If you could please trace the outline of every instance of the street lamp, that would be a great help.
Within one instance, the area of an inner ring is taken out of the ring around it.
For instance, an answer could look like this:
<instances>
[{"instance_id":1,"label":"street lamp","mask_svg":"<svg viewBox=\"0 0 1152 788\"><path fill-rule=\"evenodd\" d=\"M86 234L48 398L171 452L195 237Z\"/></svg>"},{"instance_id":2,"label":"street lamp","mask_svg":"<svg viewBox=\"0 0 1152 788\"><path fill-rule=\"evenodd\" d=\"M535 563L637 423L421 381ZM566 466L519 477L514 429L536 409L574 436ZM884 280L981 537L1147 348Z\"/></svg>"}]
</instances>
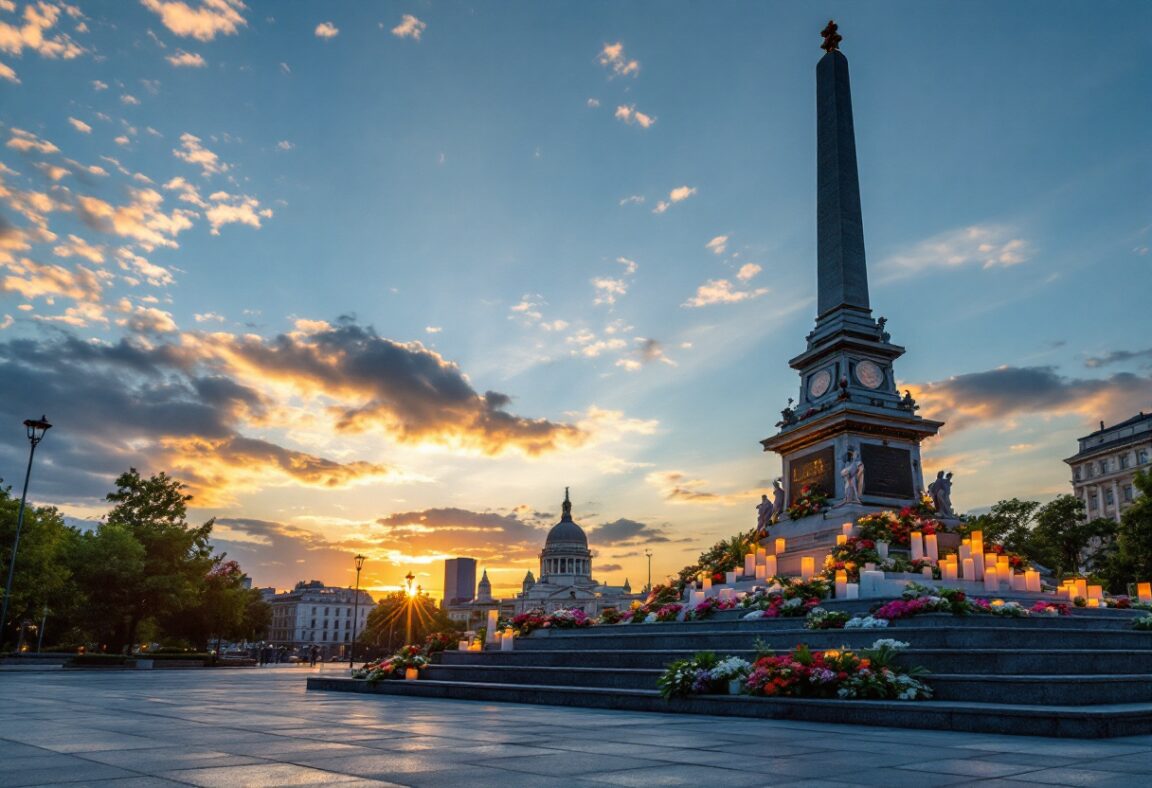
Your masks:
<instances>
[{"instance_id":1,"label":"street lamp","mask_svg":"<svg viewBox=\"0 0 1152 788\"><path fill-rule=\"evenodd\" d=\"M650 593L652 589L651 569L651 565L653 553L648 547L644 550L648 561L648 578L646 591Z\"/></svg>"},{"instance_id":2,"label":"street lamp","mask_svg":"<svg viewBox=\"0 0 1152 788\"><path fill-rule=\"evenodd\" d=\"M19 506L16 530L2 605L0 609L0 642L3 642L3 634L6 629L9 603L12 587L14 572L22 525L26 504L26 499L35 448L52 425L46 421L46 416L42 416L40 420L25 419L24 423L31 446L21 501Z\"/></svg>"},{"instance_id":3,"label":"street lamp","mask_svg":"<svg viewBox=\"0 0 1152 788\"><path fill-rule=\"evenodd\" d=\"M410 571L405 577L406 583L406 592L407 596L406 603L406 626L405 645L411 644L412 636L412 609L415 591L413 584L415 577Z\"/></svg>"},{"instance_id":4,"label":"street lamp","mask_svg":"<svg viewBox=\"0 0 1152 788\"><path fill-rule=\"evenodd\" d=\"M366 558L362 555L358 554L354 557L356 573L354 603L354 609L351 640L349 651L349 667L353 668L354 650L357 636L358 618L359 586L359 580L361 571Z\"/></svg>"}]
</instances>

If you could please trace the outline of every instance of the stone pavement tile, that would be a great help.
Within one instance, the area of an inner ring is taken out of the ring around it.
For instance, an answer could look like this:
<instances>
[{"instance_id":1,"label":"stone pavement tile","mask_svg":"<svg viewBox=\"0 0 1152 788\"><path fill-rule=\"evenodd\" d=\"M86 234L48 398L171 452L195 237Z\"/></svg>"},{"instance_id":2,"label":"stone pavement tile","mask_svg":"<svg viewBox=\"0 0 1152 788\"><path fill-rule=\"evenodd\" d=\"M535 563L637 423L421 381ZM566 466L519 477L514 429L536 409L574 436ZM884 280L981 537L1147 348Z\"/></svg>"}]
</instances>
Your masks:
<instances>
[{"instance_id":1,"label":"stone pavement tile","mask_svg":"<svg viewBox=\"0 0 1152 788\"><path fill-rule=\"evenodd\" d=\"M329 753L333 755L348 754L368 754L368 748L354 744L279 737L267 737L262 740L220 745L222 751L235 755L249 756L285 760L282 756L288 754L297 754L302 755L311 754L319 757L323 753Z\"/></svg>"},{"instance_id":2,"label":"stone pavement tile","mask_svg":"<svg viewBox=\"0 0 1152 788\"><path fill-rule=\"evenodd\" d=\"M164 747L144 750L113 750L83 753L79 756L87 760L142 772L151 773L182 768L199 768L219 766L234 766L261 763L262 759L209 750L186 749L179 747Z\"/></svg>"},{"instance_id":3,"label":"stone pavement tile","mask_svg":"<svg viewBox=\"0 0 1152 788\"><path fill-rule=\"evenodd\" d=\"M511 758L479 759L470 762L480 766L503 769L513 772L545 776L581 776L596 772L606 772L657 766L660 762L653 760L620 756L580 753L556 752L550 754L527 758Z\"/></svg>"},{"instance_id":4,"label":"stone pavement tile","mask_svg":"<svg viewBox=\"0 0 1152 788\"><path fill-rule=\"evenodd\" d=\"M1108 771L1087 769L1071 767L1061 767L1037 771L1015 776L1015 779L1026 782L1070 786L1102 786L1129 787L1134 785L1133 775Z\"/></svg>"},{"instance_id":5,"label":"stone pavement tile","mask_svg":"<svg viewBox=\"0 0 1152 788\"><path fill-rule=\"evenodd\" d=\"M341 743L363 739L373 739L379 736L378 731L332 726L321 728L315 725L309 727L281 729L274 732L279 736Z\"/></svg>"},{"instance_id":6,"label":"stone pavement tile","mask_svg":"<svg viewBox=\"0 0 1152 788\"><path fill-rule=\"evenodd\" d=\"M1107 759L1091 760L1078 760L1072 765L1076 768L1138 774L1152 775L1152 755L1146 754L1139 754ZM1069 764L1050 763L1049 766L1065 766Z\"/></svg>"},{"instance_id":7,"label":"stone pavement tile","mask_svg":"<svg viewBox=\"0 0 1152 788\"><path fill-rule=\"evenodd\" d=\"M55 765L49 768L31 768L17 772L5 773L0 781L6 788L17 788L21 786L35 786L51 783L81 781L111 780L117 778L125 778L138 777L138 773L100 764L79 761L68 765Z\"/></svg>"},{"instance_id":8,"label":"stone pavement tile","mask_svg":"<svg viewBox=\"0 0 1152 788\"><path fill-rule=\"evenodd\" d=\"M99 736L80 731L75 731L70 734L35 739L34 743L43 749L61 753L76 753L106 750L145 749L155 748L158 744L155 740L141 737L118 735Z\"/></svg>"},{"instance_id":9,"label":"stone pavement tile","mask_svg":"<svg viewBox=\"0 0 1152 788\"><path fill-rule=\"evenodd\" d=\"M287 765L302 769L310 769L318 772L335 773L357 777L397 781L398 775L449 768L455 765L452 761L440 761L434 753L429 752L416 755L392 753L385 751L374 751L368 755L339 756L324 758L311 758L306 756L299 759L293 759L293 763Z\"/></svg>"},{"instance_id":10,"label":"stone pavement tile","mask_svg":"<svg viewBox=\"0 0 1152 788\"><path fill-rule=\"evenodd\" d=\"M1013 776L1038 770L1036 765L1016 762L992 762L981 757L948 759L934 759L930 754L924 760L914 763L906 763L896 768L909 771L932 774L946 774L972 777L991 778Z\"/></svg>"},{"instance_id":11,"label":"stone pavement tile","mask_svg":"<svg viewBox=\"0 0 1152 788\"><path fill-rule=\"evenodd\" d=\"M768 758L786 757L828 751L828 746L799 746L788 744L779 744L770 740L762 740L754 743L735 744L706 748L710 751L725 753L730 755L753 756Z\"/></svg>"},{"instance_id":12,"label":"stone pavement tile","mask_svg":"<svg viewBox=\"0 0 1152 788\"><path fill-rule=\"evenodd\" d=\"M535 759L548 756L552 751L535 748L526 748L513 745L498 745L444 746L415 753L403 753L387 750L367 750L359 756L368 759L374 758L379 762L403 758L412 763L427 764L422 770L449 768L460 763L476 763L491 759ZM345 757L335 753L318 753L307 755L287 754L279 759L320 768L339 770L337 765L345 761Z\"/></svg>"},{"instance_id":13,"label":"stone pavement tile","mask_svg":"<svg viewBox=\"0 0 1152 788\"><path fill-rule=\"evenodd\" d=\"M1061 757L1049 754L1021 753L987 753L973 756L966 752L957 752L956 756L961 759L969 759L973 758L982 762L1024 765L1031 765L1038 769L1045 768L1070 765L1094 768L1086 764L1083 759L1068 757ZM1152 767L1152 761L1145 760L1146 766Z\"/></svg>"},{"instance_id":14,"label":"stone pavement tile","mask_svg":"<svg viewBox=\"0 0 1152 788\"><path fill-rule=\"evenodd\" d=\"M514 774L502 769L471 766L470 767L409 774L396 778L403 784L412 788L556 788L560 785L564 788L583 786L603 786L603 783L592 783L582 779L520 774Z\"/></svg>"},{"instance_id":15,"label":"stone pavement tile","mask_svg":"<svg viewBox=\"0 0 1152 788\"><path fill-rule=\"evenodd\" d=\"M854 785L856 783L827 780L803 780L791 782L771 782L765 785L773 788L840 788Z\"/></svg>"},{"instance_id":16,"label":"stone pavement tile","mask_svg":"<svg viewBox=\"0 0 1152 788\"><path fill-rule=\"evenodd\" d=\"M66 766L75 765L83 762L71 755L54 753L40 749L31 748L36 754L30 755L0 756L0 785L4 784L5 774L27 770L46 770L58 766Z\"/></svg>"},{"instance_id":17,"label":"stone pavement tile","mask_svg":"<svg viewBox=\"0 0 1152 788\"><path fill-rule=\"evenodd\" d=\"M956 744L957 748L973 750L985 750L1039 754L1050 754L1063 757L1086 758L1107 758L1144 753L1152 755L1152 747L1129 744L1120 744L1105 740L1080 740L1064 739L1060 740L1024 737L1014 737L999 741Z\"/></svg>"},{"instance_id":18,"label":"stone pavement tile","mask_svg":"<svg viewBox=\"0 0 1152 788\"><path fill-rule=\"evenodd\" d=\"M764 774L728 769L723 769L712 766L668 765L611 772L602 772L583 775L582 779L595 783L649 788L650 786L709 785L725 786L723 788L743 788L747 786L762 786L766 784Z\"/></svg>"},{"instance_id":19,"label":"stone pavement tile","mask_svg":"<svg viewBox=\"0 0 1152 788\"><path fill-rule=\"evenodd\" d=\"M13 741L5 739L0 739L0 761L7 758L12 758L26 756L32 756L49 754L43 749L32 744Z\"/></svg>"},{"instance_id":20,"label":"stone pavement tile","mask_svg":"<svg viewBox=\"0 0 1152 788\"><path fill-rule=\"evenodd\" d=\"M137 777L133 778L116 778L101 781L59 782L39 784L37 788L56 788L60 787L73 788L175 788L179 786L186 786L187 784L172 781L156 777Z\"/></svg>"},{"instance_id":21,"label":"stone pavement tile","mask_svg":"<svg viewBox=\"0 0 1152 788\"><path fill-rule=\"evenodd\" d=\"M304 786L347 782L354 778L348 775L288 764L258 764L244 766L189 769L162 772L157 776L208 788L233 788L240 785L249 788L286 788L290 786Z\"/></svg>"}]
</instances>

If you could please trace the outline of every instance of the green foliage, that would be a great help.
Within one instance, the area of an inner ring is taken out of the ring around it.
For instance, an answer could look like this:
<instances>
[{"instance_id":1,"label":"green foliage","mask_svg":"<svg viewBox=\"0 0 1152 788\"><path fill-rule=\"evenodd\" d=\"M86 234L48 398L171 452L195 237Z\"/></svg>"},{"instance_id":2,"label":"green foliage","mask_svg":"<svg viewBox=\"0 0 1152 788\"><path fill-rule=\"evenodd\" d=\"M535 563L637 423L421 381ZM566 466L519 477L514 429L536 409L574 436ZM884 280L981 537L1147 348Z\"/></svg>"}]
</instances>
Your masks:
<instances>
[{"instance_id":1,"label":"green foliage","mask_svg":"<svg viewBox=\"0 0 1152 788\"><path fill-rule=\"evenodd\" d=\"M1095 555L1085 555L1092 545L1100 541L1110 540L1116 533L1117 525L1113 520L1101 519L1087 521L1083 501L1071 495L1063 495L1040 508L1035 517L1035 524L1030 533L1025 551L1033 560L1052 569L1055 575L1078 574L1091 568L1095 562Z\"/></svg>"},{"instance_id":2,"label":"green foliage","mask_svg":"<svg viewBox=\"0 0 1152 788\"><path fill-rule=\"evenodd\" d=\"M706 673L716 666L720 660L714 652L699 652L690 659L675 661L667 665L665 671L657 681L658 686L664 699L687 696L699 690L698 682L707 680Z\"/></svg>"},{"instance_id":3,"label":"green foliage","mask_svg":"<svg viewBox=\"0 0 1152 788\"><path fill-rule=\"evenodd\" d=\"M1128 583L1152 579L1152 469L1135 473L1133 483L1139 494L1131 506L1123 512L1113 544L1101 573L1107 579L1110 589L1115 592L1125 592Z\"/></svg>"},{"instance_id":4,"label":"green foliage","mask_svg":"<svg viewBox=\"0 0 1152 788\"><path fill-rule=\"evenodd\" d=\"M1030 535L1030 528L1040 504L1033 501L1024 501L1014 498L1010 500L1001 501L994 505L989 513L970 517L960 530L964 535L976 530L982 531L985 544L1000 544L1012 552L1026 554Z\"/></svg>"}]
</instances>

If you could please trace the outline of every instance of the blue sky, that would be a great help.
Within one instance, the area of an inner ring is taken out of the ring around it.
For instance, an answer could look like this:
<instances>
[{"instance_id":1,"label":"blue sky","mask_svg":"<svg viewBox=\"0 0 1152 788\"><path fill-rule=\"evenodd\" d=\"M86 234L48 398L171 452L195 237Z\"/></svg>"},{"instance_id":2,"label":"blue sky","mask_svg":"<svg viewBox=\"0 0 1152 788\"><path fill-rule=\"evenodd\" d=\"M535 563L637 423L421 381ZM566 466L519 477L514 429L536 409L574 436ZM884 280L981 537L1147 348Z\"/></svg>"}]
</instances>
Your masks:
<instances>
[{"instance_id":1,"label":"blue sky","mask_svg":"<svg viewBox=\"0 0 1152 788\"><path fill-rule=\"evenodd\" d=\"M1070 490L1065 464L1077 436L1150 407L1149 287L1152 56L1125 40L1152 12L1134 3L458 3L22 2L0 1L0 363L4 370L0 477L18 483L26 451L19 422L44 411L57 426L43 446L32 495L82 519L97 517L113 478L127 467L169 472L192 485L198 517L218 516L217 540L259 583L283 587L310 577L348 583L352 552L368 553L368 585L384 589L413 568L429 590L439 589L444 556L476 555L500 591L519 585L569 484L605 581L643 583L646 546L658 579L719 538L751 525L756 501L781 466L758 447L799 385L786 360L801 351L815 313L815 64L826 19L839 21L852 79L873 310L907 351L896 376L946 428L925 446L925 468L956 472L955 504L969 511L1011 496L1045 499Z\"/></svg>"}]
</instances>

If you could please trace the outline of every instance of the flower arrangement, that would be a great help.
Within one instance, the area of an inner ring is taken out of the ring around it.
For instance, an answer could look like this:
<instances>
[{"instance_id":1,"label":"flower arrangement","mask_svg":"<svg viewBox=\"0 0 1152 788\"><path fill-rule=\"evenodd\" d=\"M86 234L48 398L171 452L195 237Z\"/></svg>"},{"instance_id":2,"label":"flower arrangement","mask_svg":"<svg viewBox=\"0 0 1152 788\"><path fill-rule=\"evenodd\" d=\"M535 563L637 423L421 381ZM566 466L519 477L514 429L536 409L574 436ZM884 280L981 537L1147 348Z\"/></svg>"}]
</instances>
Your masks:
<instances>
[{"instance_id":1,"label":"flower arrangement","mask_svg":"<svg viewBox=\"0 0 1152 788\"><path fill-rule=\"evenodd\" d=\"M999 544L990 544L985 546L985 551L999 556L1007 556L1009 565L1014 571L1022 571L1030 566L1028 559L1021 555L1008 550L1003 546Z\"/></svg>"},{"instance_id":2,"label":"flower arrangement","mask_svg":"<svg viewBox=\"0 0 1152 788\"><path fill-rule=\"evenodd\" d=\"M611 625L621 623L626 623L626 619L631 620L631 611L622 612L613 607L609 607L602 610L595 623L599 625Z\"/></svg>"},{"instance_id":3,"label":"flower arrangement","mask_svg":"<svg viewBox=\"0 0 1152 788\"><path fill-rule=\"evenodd\" d=\"M749 675L752 669L752 663L738 657L728 657L715 665L710 671L710 675L713 681L721 682L741 679Z\"/></svg>"},{"instance_id":4,"label":"flower arrangement","mask_svg":"<svg viewBox=\"0 0 1152 788\"><path fill-rule=\"evenodd\" d=\"M551 628L556 629L562 629L581 628L591 626L593 622L580 607L570 609L560 609L547 614L541 609L530 610L516 616L510 621L511 625L520 636L525 636L537 629Z\"/></svg>"},{"instance_id":5,"label":"flower arrangement","mask_svg":"<svg viewBox=\"0 0 1152 788\"><path fill-rule=\"evenodd\" d=\"M690 610L686 617L686 620L703 620L712 616L716 611L732 609L736 607L737 603L736 599L721 600L715 597L707 597Z\"/></svg>"},{"instance_id":6,"label":"flower arrangement","mask_svg":"<svg viewBox=\"0 0 1152 788\"><path fill-rule=\"evenodd\" d=\"M1070 615L1070 610L1068 605L1064 603L1058 603L1039 601L1034 604L1030 609L1031 613L1035 614L1055 617L1056 616L1065 616Z\"/></svg>"},{"instance_id":7,"label":"flower arrangement","mask_svg":"<svg viewBox=\"0 0 1152 788\"><path fill-rule=\"evenodd\" d=\"M684 606L678 603L671 603L663 606L648 615L650 619L655 622L666 622L678 620L680 613L684 610Z\"/></svg>"},{"instance_id":8,"label":"flower arrangement","mask_svg":"<svg viewBox=\"0 0 1152 788\"><path fill-rule=\"evenodd\" d=\"M458 633L452 632L435 632L428 635L425 640L424 647L424 652L428 655L445 651L458 649L459 637Z\"/></svg>"},{"instance_id":9,"label":"flower arrangement","mask_svg":"<svg viewBox=\"0 0 1152 788\"><path fill-rule=\"evenodd\" d=\"M858 582L860 569L866 563L882 563L874 540L857 536L849 536L845 543L836 545L825 560L823 575L829 579L834 579L836 571L846 571L848 582Z\"/></svg>"},{"instance_id":10,"label":"flower arrangement","mask_svg":"<svg viewBox=\"0 0 1152 788\"><path fill-rule=\"evenodd\" d=\"M931 689L914 677L921 672L916 669L905 671L892 665L896 653L909 645L895 640L877 640L871 647L858 653L848 649L813 651L803 644L799 645L788 654L763 656L756 661L745 685L750 694L771 697L802 697L856 699L893 699L912 700L932 697Z\"/></svg>"},{"instance_id":11,"label":"flower arrangement","mask_svg":"<svg viewBox=\"0 0 1152 788\"><path fill-rule=\"evenodd\" d=\"M879 542L886 542L892 545L906 547L910 545L912 532L918 531L924 534L934 534L943 530L941 524L931 516L932 510L922 504L918 506L907 506L896 512L889 510L863 516L856 521L859 538Z\"/></svg>"},{"instance_id":12,"label":"flower arrangement","mask_svg":"<svg viewBox=\"0 0 1152 788\"><path fill-rule=\"evenodd\" d=\"M820 487L809 485L803 485L797 498L787 509L788 516L792 521L823 512L827 505L829 497Z\"/></svg>"},{"instance_id":13,"label":"flower arrangement","mask_svg":"<svg viewBox=\"0 0 1152 788\"><path fill-rule=\"evenodd\" d=\"M700 576L710 577L714 583L724 583L726 572L738 570L743 567L744 555L756 546L755 531L751 530L718 542L700 555L696 563L685 567L679 572L675 587L676 599L681 596L686 585L695 580Z\"/></svg>"},{"instance_id":14,"label":"flower arrangement","mask_svg":"<svg viewBox=\"0 0 1152 788\"><path fill-rule=\"evenodd\" d=\"M1030 615L1030 610L1022 606L1020 603L996 599L991 601L980 599L973 599L971 602L977 612L1006 617L1026 617Z\"/></svg>"},{"instance_id":15,"label":"flower arrangement","mask_svg":"<svg viewBox=\"0 0 1152 788\"><path fill-rule=\"evenodd\" d=\"M804 625L806 629L818 630L829 629L842 629L851 617L848 613L836 611L829 611L821 607L816 607L809 610Z\"/></svg>"},{"instance_id":16,"label":"flower arrangement","mask_svg":"<svg viewBox=\"0 0 1152 788\"><path fill-rule=\"evenodd\" d=\"M621 620L633 623L641 623L645 622L658 611L666 605L678 602L681 598L681 590L674 585L658 585L651 590L643 603L633 602L631 610L623 614ZM652 621L657 620L653 617Z\"/></svg>"},{"instance_id":17,"label":"flower arrangement","mask_svg":"<svg viewBox=\"0 0 1152 788\"><path fill-rule=\"evenodd\" d=\"M669 664L657 683L663 697L667 699L708 692L714 687L710 671L720 662L714 652L699 652L690 659L676 661Z\"/></svg>"},{"instance_id":18,"label":"flower arrangement","mask_svg":"<svg viewBox=\"0 0 1152 788\"><path fill-rule=\"evenodd\" d=\"M886 628L889 624L888 620L883 618L878 618L871 615L862 617L854 617L845 622L844 629L851 629Z\"/></svg>"},{"instance_id":19,"label":"flower arrangement","mask_svg":"<svg viewBox=\"0 0 1152 788\"><path fill-rule=\"evenodd\" d=\"M902 599L890 601L872 612L873 616L891 621L926 613L939 612L950 612L955 615L965 615L972 612L978 612L969 600L964 592L957 589L931 589L912 583L905 589Z\"/></svg>"},{"instance_id":20,"label":"flower arrangement","mask_svg":"<svg viewBox=\"0 0 1152 788\"><path fill-rule=\"evenodd\" d=\"M371 685L385 679L389 679L402 674L408 668L420 669L430 663L421 646L410 644L402 647L390 657L367 663L359 669L352 671L352 678L365 680Z\"/></svg>"}]
</instances>

